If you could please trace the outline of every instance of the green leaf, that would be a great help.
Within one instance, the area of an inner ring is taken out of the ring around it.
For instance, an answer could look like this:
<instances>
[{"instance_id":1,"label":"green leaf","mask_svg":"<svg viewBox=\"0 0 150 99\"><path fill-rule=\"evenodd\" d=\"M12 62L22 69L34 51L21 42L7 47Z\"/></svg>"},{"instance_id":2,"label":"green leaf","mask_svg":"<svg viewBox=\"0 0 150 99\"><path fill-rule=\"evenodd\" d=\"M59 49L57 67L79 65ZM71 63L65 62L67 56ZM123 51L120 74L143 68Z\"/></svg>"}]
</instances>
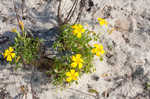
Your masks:
<instances>
[{"instance_id":1,"label":"green leaf","mask_svg":"<svg viewBox=\"0 0 150 99\"><path fill-rule=\"evenodd\" d=\"M103 57L100 57L100 61L103 61Z\"/></svg>"},{"instance_id":2,"label":"green leaf","mask_svg":"<svg viewBox=\"0 0 150 99\"><path fill-rule=\"evenodd\" d=\"M99 92L97 90L93 89L89 88L91 89L88 89L88 92L92 93L99 94Z\"/></svg>"}]
</instances>

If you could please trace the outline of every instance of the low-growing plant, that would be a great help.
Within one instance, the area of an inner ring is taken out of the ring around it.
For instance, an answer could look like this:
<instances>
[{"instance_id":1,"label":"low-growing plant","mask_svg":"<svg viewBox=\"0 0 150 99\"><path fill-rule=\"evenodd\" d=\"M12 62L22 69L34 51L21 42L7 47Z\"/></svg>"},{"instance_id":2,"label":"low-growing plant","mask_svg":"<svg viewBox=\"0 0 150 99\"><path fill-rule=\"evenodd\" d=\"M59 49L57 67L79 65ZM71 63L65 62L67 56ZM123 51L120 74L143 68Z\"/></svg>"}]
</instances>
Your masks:
<instances>
[{"instance_id":1,"label":"low-growing plant","mask_svg":"<svg viewBox=\"0 0 150 99\"><path fill-rule=\"evenodd\" d=\"M18 35L16 35L14 44L4 51L4 53L2 53L2 57L3 55L2 59L4 59L8 62L11 63L15 63L17 68L20 66L18 64L20 63L25 65L26 64L33 65L37 65L35 64L36 62L36 61L40 56L40 45L42 41L39 38L29 37L26 31L25 30L24 25L22 21L19 21L19 26L21 31L19 32L16 28L12 29L12 32L16 33Z\"/></svg>"},{"instance_id":2,"label":"low-growing plant","mask_svg":"<svg viewBox=\"0 0 150 99\"><path fill-rule=\"evenodd\" d=\"M42 41L38 38L30 37L28 36L26 31L24 30L24 26L22 22L20 20L19 26L20 24L21 29L21 33L19 32L15 29L13 29L13 32L17 33L17 37L15 39L15 43L13 47L14 47L16 54L15 63L18 63L16 64L20 63L27 64L36 65L35 62L36 64L36 59L37 61L39 57L40 59L40 45Z\"/></svg>"},{"instance_id":3,"label":"low-growing plant","mask_svg":"<svg viewBox=\"0 0 150 99\"><path fill-rule=\"evenodd\" d=\"M74 25L69 24L65 24L60 27L60 33L57 39L53 45L54 50L58 53L56 55L52 60L55 62L50 66L49 67L49 71L46 73L50 74L53 79L53 84L55 85L59 85L64 86L67 84L71 85L70 84L74 82L78 83L78 80L83 74L88 73L95 71L95 67L93 65L92 61L95 55L99 57L101 61L102 60L105 53L106 53L104 49L102 44L100 44L100 40L99 39L100 35L99 34L84 28L84 26L80 24L72 24ZM14 63L18 66L19 63L32 65L36 65L40 64L41 52L41 47L40 45L42 41L38 38L28 36L27 33L24 28L24 24L20 21L19 20L19 25L21 32L20 32L15 28L11 31L17 34L14 45L5 50L6 51L2 54L4 58L5 59L9 62ZM108 24L106 20L100 18L98 19L100 26L103 26L108 27ZM94 44L91 43L94 42L98 42ZM48 60L43 61L47 63Z\"/></svg>"},{"instance_id":4,"label":"low-growing plant","mask_svg":"<svg viewBox=\"0 0 150 99\"><path fill-rule=\"evenodd\" d=\"M79 24L69 24L69 22L72 18L76 10L77 5L80 4L80 10L74 23L76 23L80 18L86 3L85 0L75 0L68 14L64 19L61 16L61 8L62 0L59 0L58 11L58 25L60 34L58 36L57 40L56 40L53 45L53 49L58 53L52 58L48 58L46 55L44 56L41 48L42 40L38 38L31 36L29 36L26 30L22 21L20 21L20 17L18 13L17 12L17 8L14 4L14 9L16 13L16 17L19 24L20 31L19 32L16 28L12 29L12 32L17 34L16 35L14 45L5 50L4 53L0 54L0 59L4 59L10 63L15 63L17 68L20 66L19 63L26 65L26 64L36 66L43 66L44 69L46 64L48 68L48 70L47 74L51 75L53 79L53 84L56 85L64 86L67 84L72 84L73 82L78 83L78 80L83 74L90 73L96 70L92 62L95 55L102 61L104 56L106 52L104 49L100 39L101 33L95 33L95 32L85 28L83 25ZM100 28L106 27L106 29L104 29L104 32L108 32L110 35L114 29L108 29L108 23L105 19L99 18L98 17L98 21L100 25ZM49 60L52 60L53 62L52 64L48 64L52 61ZM95 91L91 90L89 91L93 92ZM93 45L93 42L97 42L95 43Z\"/></svg>"},{"instance_id":5,"label":"low-growing plant","mask_svg":"<svg viewBox=\"0 0 150 99\"><path fill-rule=\"evenodd\" d=\"M70 84L75 81L77 83L78 78L85 73L90 73L95 70L94 66L93 66L92 62L94 55L98 56L100 59L101 61L105 52L102 44L95 43L94 45L90 45L91 42L94 41L98 41L100 35L95 33L95 32L84 28L81 24L72 24L74 25L68 24L66 24L60 27L60 35L57 40L54 44L53 47L58 53L58 54L55 58L55 62L53 68L48 72L53 75L54 81L52 82L56 85L66 85L66 83ZM102 19L100 20L99 21L100 25L106 25L107 27L107 21L103 19Z\"/></svg>"}]
</instances>

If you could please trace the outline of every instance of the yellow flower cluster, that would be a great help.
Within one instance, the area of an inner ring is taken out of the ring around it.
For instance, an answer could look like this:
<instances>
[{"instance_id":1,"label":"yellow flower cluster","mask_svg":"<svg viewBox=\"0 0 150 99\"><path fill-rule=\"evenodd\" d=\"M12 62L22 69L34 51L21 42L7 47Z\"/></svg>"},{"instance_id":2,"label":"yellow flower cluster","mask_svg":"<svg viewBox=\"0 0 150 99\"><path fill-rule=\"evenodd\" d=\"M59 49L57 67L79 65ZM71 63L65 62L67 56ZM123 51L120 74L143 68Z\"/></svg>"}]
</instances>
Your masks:
<instances>
[{"instance_id":1,"label":"yellow flower cluster","mask_svg":"<svg viewBox=\"0 0 150 99\"><path fill-rule=\"evenodd\" d=\"M82 35L81 34L85 32L85 30L81 24L76 24L72 26L73 30L74 31L72 31L74 35L75 35L79 38L81 38Z\"/></svg>"},{"instance_id":2,"label":"yellow flower cluster","mask_svg":"<svg viewBox=\"0 0 150 99\"><path fill-rule=\"evenodd\" d=\"M16 55L13 51L15 50L11 47L8 48L8 50L7 48L3 54L4 58L6 58L7 61L11 62L13 58L15 58Z\"/></svg>"},{"instance_id":3,"label":"yellow flower cluster","mask_svg":"<svg viewBox=\"0 0 150 99\"><path fill-rule=\"evenodd\" d=\"M81 54L77 54L71 57L72 62L73 61L71 65L73 68L76 68L78 66L79 69L81 69L83 65L83 61L84 62L82 58L81 59ZM78 72L75 72L75 70L76 69L71 69L71 71L66 73L67 78L66 79L67 82L70 82L74 80L77 80L78 75L79 76Z\"/></svg>"},{"instance_id":4,"label":"yellow flower cluster","mask_svg":"<svg viewBox=\"0 0 150 99\"><path fill-rule=\"evenodd\" d=\"M103 48L103 45L101 44L94 44L94 47L96 47L92 49L92 53L96 53L96 56L102 56L105 52Z\"/></svg>"},{"instance_id":5,"label":"yellow flower cluster","mask_svg":"<svg viewBox=\"0 0 150 99\"><path fill-rule=\"evenodd\" d=\"M108 24L108 23L105 19L99 18L98 19L99 23L102 27L104 25L107 26Z\"/></svg>"},{"instance_id":6,"label":"yellow flower cluster","mask_svg":"<svg viewBox=\"0 0 150 99\"><path fill-rule=\"evenodd\" d=\"M66 80L67 82L71 82L73 80L77 80L77 78L79 75L77 71L76 73L74 69L71 69L69 73L68 71L66 74L67 78Z\"/></svg>"},{"instance_id":7,"label":"yellow flower cluster","mask_svg":"<svg viewBox=\"0 0 150 99\"><path fill-rule=\"evenodd\" d=\"M82 57L81 54L75 54L77 55L73 55L71 58L71 59L73 62L71 64L72 67L74 68L78 67L80 70L83 66L83 62L84 62L82 58L80 57ZM92 49L92 53L96 54L96 56L102 56L105 52L103 48L103 45L101 44L94 44L94 48ZM70 82L74 80L77 80L78 75L79 76L78 72L75 72L75 69L71 69L71 71L66 73L67 78L66 79L67 82Z\"/></svg>"},{"instance_id":8,"label":"yellow flower cluster","mask_svg":"<svg viewBox=\"0 0 150 99\"><path fill-rule=\"evenodd\" d=\"M81 59L81 54L77 54L74 56L72 56L72 61L74 62L70 65L74 68L76 68L78 66L79 69L81 69L83 65L83 61L84 62L82 58Z\"/></svg>"}]
</instances>

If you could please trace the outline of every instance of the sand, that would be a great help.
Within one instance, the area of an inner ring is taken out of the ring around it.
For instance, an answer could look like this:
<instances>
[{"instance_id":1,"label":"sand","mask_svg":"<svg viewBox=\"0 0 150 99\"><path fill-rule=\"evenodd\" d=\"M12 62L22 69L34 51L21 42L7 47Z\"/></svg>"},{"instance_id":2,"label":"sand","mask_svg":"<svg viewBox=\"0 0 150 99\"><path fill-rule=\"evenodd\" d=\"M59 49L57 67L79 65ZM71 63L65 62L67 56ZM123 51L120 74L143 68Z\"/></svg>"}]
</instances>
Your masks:
<instances>
[{"instance_id":1,"label":"sand","mask_svg":"<svg viewBox=\"0 0 150 99\"><path fill-rule=\"evenodd\" d=\"M117 28L110 34L104 33L105 34L101 37L105 50L107 50L107 54L102 62L96 57L94 57L93 62L96 68L95 72L90 74L86 74L81 77L78 85L74 84L64 90L60 90L60 88L57 88L50 83L51 79L46 77L44 73L37 71L35 71L33 75L32 70L25 70L19 69L16 71L13 70L14 65L5 64L0 66L0 99L3 99L4 94L6 99L37 99L33 97L34 95L38 99L150 99L149 90L145 84L149 82L150 72L149 74L150 66L150 5L150 0L93 0L94 4L90 11L84 11L80 23L84 24L88 24L88 28L97 32L97 34L100 30L99 25L97 22L97 18L100 17L104 18L112 25L109 27L113 27ZM57 4L58 4L56 0L25 0L24 13L22 14L20 9L19 11L20 15L26 18L22 20L25 24L25 27L38 32L39 35L45 35L47 41L50 41L51 35L48 35L50 29L58 25L57 20ZM11 40L0 45L0 51L1 51L8 47L13 40L13 38L16 36L10 32L13 27L16 27L17 22L15 18L15 14L13 8L13 2L10 0L0 0L0 34L4 36L8 36ZM61 11L64 15L66 11L73 2L69 0L63 0L64 9ZM89 88L96 90L98 94L88 92ZM24 86L26 89L24 94L20 88ZM16 0L16 2L21 8L21 2ZM86 9L90 8L87 5ZM72 21L75 19L73 17ZM31 81L31 76L33 78Z\"/></svg>"}]
</instances>

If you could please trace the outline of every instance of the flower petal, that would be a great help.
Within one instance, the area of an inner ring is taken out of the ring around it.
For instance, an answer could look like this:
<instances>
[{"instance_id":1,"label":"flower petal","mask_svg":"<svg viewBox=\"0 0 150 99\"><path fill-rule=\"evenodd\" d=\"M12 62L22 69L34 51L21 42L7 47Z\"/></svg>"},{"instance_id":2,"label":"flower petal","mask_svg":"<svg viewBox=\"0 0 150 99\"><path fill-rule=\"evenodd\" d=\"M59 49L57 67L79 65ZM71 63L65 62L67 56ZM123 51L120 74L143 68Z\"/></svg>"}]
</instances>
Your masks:
<instances>
[{"instance_id":1,"label":"flower petal","mask_svg":"<svg viewBox=\"0 0 150 99\"><path fill-rule=\"evenodd\" d=\"M103 45L101 44L99 44L99 48L102 49L103 49Z\"/></svg>"},{"instance_id":2,"label":"flower petal","mask_svg":"<svg viewBox=\"0 0 150 99\"><path fill-rule=\"evenodd\" d=\"M91 50L92 53L96 53L96 49L95 48Z\"/></svg>"},{"instance_id":3,"label":"flower petal","mask_svg":"<svg viewBox=\"0 0 150 99\"><path fill-rule=\"evenodd\" d=\"M76 29L78 27L76 23L75 25L72 26L72 28Z\"/></svg>"},{"instance_id":4,"label":"flower petal","mask_svg":"<svg viewBox=\"0 0 150 99\"><path fill-rule=\"evenodd\" d=\"M76 58L80 58L81 56L81 54L76 54Z\"/></svg>"},{"instance_id":5,"label":"flower petal","mask_svg":"<svg viewBox=\"0 0 150 99\"><path fill-rule=\"evenodd\" d=\"M10 62L11 60L12 62L12 59L10 55L6 57L8 58L6 60Z\"/></svg>"},{"instance_id":6,"label":"flower petal","mask_svg":"<svg viewBox=\"0 0 150 99\"><path fill-rule=\"evenodd\" d=\"M70 77L69 77L65 80L68 82L69 82L73 79Z\"/></svg>"},{"instance_id":7,"label":"flower petal","mask_svg":"<svg viewBox=\"0 0 150 99\"><path fill-rule=\"evenodd\" d=\"M8 55L9 51L8 48L7 50L6 48L5 53L7 53Z\"/></svg>"},{"instance_id":8,"label":"flower petal","mask_svg":"<svg viewBox=\"0 0 150 99\"><path fill-rule=\"evenodd\" d=\"M74 62L70 65L74 68L76 68L77 64L78 63Z\"/></svg>"},{"instance_id":9,"label":"flower petal","mask_svg":"<svg viewBox=\"0 0 150 99\"><path fill-rule=\"evenodd\" d=\"M9 47L9 52L13 52L15 50L11 47Z\"/></svg>"},{"instance_id":10,"label":"flower petal","mask_svg":"<svg viewBox=\"0 0 150 99\"><path fill-rule=\"evenodd\" d=\"M79 73L77 72L73 75L77 77L79 76Z\"/></svg>"},{"instance_id":11,"label":"flower petal","mask_svg":"<svg viewBox=\"0 0 150 99\"><path fill-rule=\"evenodd\" d=\"M77 36L79 38L81 38L81 33L78 33Z\"/></svg>"},{"instance_id":12,"label":"flower petal","mask_svg":"<svg viewBox=\"0 0 150 99\"><path fill-rule=\"evenodd\" d=\"M105 52L105 50L103 50L102 49L101 54L104 54Z\"/></svg>"},{"instance_id":13,"label":"flower petal","mask_svg":"<svg viewBox=\"0 0 150 99\"><path fill-rule=\"evenodd\" d=\"M14 58L16 54L15 53L11 53L12 58Z\"/></svg>"},{"instance_id":14,"label":"flower petal","mask_svg":"<svg viewBox=\"0 0 150 99\"><path fill-rule=\"evenodd\" d=\"M6 58L7 57L7 53L3 53L4 58Z\"/></svg>"},{"instance_id":15,"label":"flower petal","mask_svg":"<svg viewBox=\"0 0 150 99\"><path fill-rule=\"evenodd\" d=\"M83 59L80 58L80 62L83 63L84 62Z\"/></svg>"},{"instance_id":16,"label":"flower petal","mask_svg":"<svg viewBox=\"0 0 150 99\"><path fill-rule=\"evenodd\" d=\"M77 77L72 77L73 80L78 80Z\"/></svg>"},{"instance_id":17,"label":"flower petal","mask_svg":"<svg viewBox=\"0 0 150 99\"><path fill-rule=\"evenodd\" d=\"M76 57L74 56L72 56L72 61L76 61Z\"/></svg>"},{"instance_id":18,"label":"flower petal","mask_svg":"<svg viewBox=\"0 0 150 99\"><path fill-rule=\"evenodd\" d=\"M100 52L96 52L96 56L100 56Z\"/></svg>"},{"instance_id":19,"label":"flower petal","mask_svg":"<svg viewBox=\"0 0 150 99\"><path fill-rule=\"evenodd\" d=\"M81 69L83 65L82 63L79 63L78 67L80 68L78 69Z\"/></svg>"},{"instance_id":20,"label":"flower petal","mask_svg":"<svg viewBox=\"0 0 150 99\"><path fill-rule=\"evenodd\" d=\"M10 52L7 50L9 49L5 50L5 53L3 53L4 58L6 58L9 54Z\"/></svg>"},{"instance_id":21,"label":"flower petal","mask_svg":"<svg viewBox=\"0 0 150 99\"><path fill-rule=\"evenodd\" d=\"M98 23L102 26L104 25L107 26L107 24L108 24L106 20L103 20Z\"/></svg>"},{"instance_id":22,"label":"flower petal","mask_svg":"<svg viewBox=\"0 0 150 99\"><path fill-rule=\"evenodd\" d=\"M84 27L80 24L78 24L79 29L80 28L82 28Z\"/></svg>"},{"instance_id":23,"label":"flower petal","mask_svg":"<svg viewBox=\"0 0 150 99\"><path fill-rule=\"evenodd\" d=\"M72 73L68 72L67 71L66 76L71 76L71 74Z\"/></svg>"},{"instance_id":24,"label":"flower petal","mask_svg":"<svg viewBox=\"0 0 150 99\"><path fill-rule=\"evenodd\" d=\"M94 47L99 48L99 44L94 44Z\"/></svg>"},{"instance_id":25,"label":"flower petal","mask_svg":"<svg viewBox=\"0 0 150 99\"><path fill-rule=\"evenodd\" d=\"M81 33L84 33L85 31L85 29L81 29Z\"/></svg>"},{"instance_id":26,"label":"flower petal","mask_svg":"<svg viewBox=\"0 0 150 99\"><path fill-rule=\"evenodd\" d=\"M75 36L78 32L76 29L72 31Z\"/></svg>"},{"instance_id":27,"label":"flower petal","mask_svg":"<svg viewBox=\"0 0 150 99\"><path fill-rule=\"evenodd\" d=\"M71 74L74 74L75 72L75 70L73 69L71 69Z\"/></svg>"},{"instance_id":28,"label":"flower petal","mask_svg":"<svg viewBox=\"0 0 150 99\"><path fill-rule=\"evenodd\" d=\"M77 27L75 26L74 24L72 27L73 29Z\"/></svg>"},{"instance_id":29,"label":"flower petal","mask_svg":"<svg viewBox=\"0 0 150 99\"><path fill-rule=\"evenodd\" d=\"M101 21L105 19L99 18L96 20Z\"/></svg>"}]
</instances>

